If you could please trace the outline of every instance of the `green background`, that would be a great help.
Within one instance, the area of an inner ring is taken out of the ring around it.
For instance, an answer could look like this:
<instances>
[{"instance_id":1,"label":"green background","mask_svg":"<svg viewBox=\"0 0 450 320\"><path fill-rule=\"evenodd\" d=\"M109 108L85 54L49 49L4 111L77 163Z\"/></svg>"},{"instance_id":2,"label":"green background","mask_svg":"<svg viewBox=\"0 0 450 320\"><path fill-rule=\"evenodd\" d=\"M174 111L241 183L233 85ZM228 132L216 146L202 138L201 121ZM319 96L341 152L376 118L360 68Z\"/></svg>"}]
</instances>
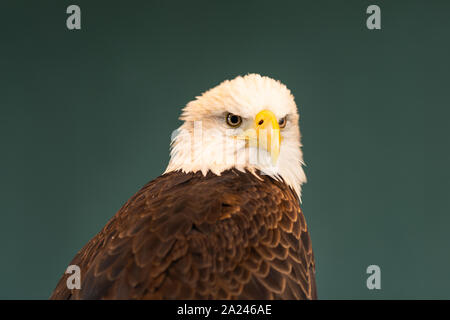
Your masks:
<instances>
[{"instance_id":1,"label":"green background","mask_svg":"<svg viewBox=\"0 0 450 320\"><path fill-rule=\"evenodd\" d=\"M0 299L46 299L74 255L140 187L163 172L168 162L170 135L180 124L178 118L181 108L196 96L226 79L252 72L270 76L284 82L294 93L300 112L308 182L304 187L303 206L310 230L316 257L318 292L321 299L450 298L449 206L449 111L450 1L154 1L14 1L0 2L0 147ZM66 7L78 3L82 12L82 31L69 31L66 27ZM366 9L371 3L381 6L382 30L372 31L366 28ZM366 289L366 267L372 264L380 265L382 290Z\"/></svg>"}]
</instances>

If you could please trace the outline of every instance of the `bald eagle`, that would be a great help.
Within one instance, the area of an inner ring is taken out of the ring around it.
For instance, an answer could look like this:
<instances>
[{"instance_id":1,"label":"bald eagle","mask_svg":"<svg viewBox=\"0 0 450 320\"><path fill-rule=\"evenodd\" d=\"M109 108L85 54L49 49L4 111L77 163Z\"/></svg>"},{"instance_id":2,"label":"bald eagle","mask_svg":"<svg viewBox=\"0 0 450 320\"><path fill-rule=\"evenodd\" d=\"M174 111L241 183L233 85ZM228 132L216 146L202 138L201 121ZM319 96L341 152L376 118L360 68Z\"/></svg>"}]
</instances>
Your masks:
<instances>
[{"instance_id":1,"label":"bald eagle","mask_svg":"<svg viewBox=\"0 0 450 320\"><path fill-rule=\"evenodd\" d=\"M305 219L300 207L302 184L307 181L304 173L297 108L291 93L281 82L255 74L250 74L222 83L185 105L180 119L184 122L174 135L171 147L171 157L165 173L147 184L124 204L99 233L80 250L69 264L79 266L81 274L81 289L69 289L66 283L68 275L63 274L50 299L316 299L316 294L314 257Z\"/></svg>"}]
</instances>

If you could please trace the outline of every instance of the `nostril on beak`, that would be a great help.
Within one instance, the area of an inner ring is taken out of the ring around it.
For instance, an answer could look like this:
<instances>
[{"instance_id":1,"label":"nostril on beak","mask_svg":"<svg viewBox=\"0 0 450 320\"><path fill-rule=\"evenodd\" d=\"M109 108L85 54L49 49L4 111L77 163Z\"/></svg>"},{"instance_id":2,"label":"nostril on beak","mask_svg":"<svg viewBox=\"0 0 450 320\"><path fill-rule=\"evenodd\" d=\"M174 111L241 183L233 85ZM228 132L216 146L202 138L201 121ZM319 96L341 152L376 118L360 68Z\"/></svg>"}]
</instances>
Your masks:
<instances>
[{"instance_id":1,"label":"nostril on beak","mask_svg":"<svg viewBox=\"0 0 450 320\"><path fill-rule=\"evenodd\" d=\"M260 120L258 123L258 125L262 125L264 122L264 120Z\"/></svg>"}]
</instances>

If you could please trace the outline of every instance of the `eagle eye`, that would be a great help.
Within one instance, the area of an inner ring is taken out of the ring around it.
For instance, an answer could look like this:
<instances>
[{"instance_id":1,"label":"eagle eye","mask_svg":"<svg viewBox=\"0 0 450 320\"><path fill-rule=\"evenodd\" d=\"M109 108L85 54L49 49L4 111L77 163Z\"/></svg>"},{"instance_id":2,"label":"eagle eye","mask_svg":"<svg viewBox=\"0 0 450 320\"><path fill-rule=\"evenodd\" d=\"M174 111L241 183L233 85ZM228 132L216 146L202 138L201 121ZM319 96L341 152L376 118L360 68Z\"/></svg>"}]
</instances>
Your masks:
<instances>
[{"instance_id":1,"label":"eagle eye","mask_svg":"<svg viewBox=\"0 0 450 320\"><path fill-rule=\"evenodd\" d=\"M240 126L242 122L242 118L240 116L230 113L228 113L226 117L226 121L229 126L235 128Z\"/></svg>"},{"instance_id":2,"label":"eagle eye","mask_svg":"<svg viewBox=\"0 0 450 320\"><path fill-rule=\"evenodd\" d=\"M286 116L282 118L278 121L278 123L280 128L284 128L286 125L287 121L287 117Z\"/></svg>"}]
</instances>

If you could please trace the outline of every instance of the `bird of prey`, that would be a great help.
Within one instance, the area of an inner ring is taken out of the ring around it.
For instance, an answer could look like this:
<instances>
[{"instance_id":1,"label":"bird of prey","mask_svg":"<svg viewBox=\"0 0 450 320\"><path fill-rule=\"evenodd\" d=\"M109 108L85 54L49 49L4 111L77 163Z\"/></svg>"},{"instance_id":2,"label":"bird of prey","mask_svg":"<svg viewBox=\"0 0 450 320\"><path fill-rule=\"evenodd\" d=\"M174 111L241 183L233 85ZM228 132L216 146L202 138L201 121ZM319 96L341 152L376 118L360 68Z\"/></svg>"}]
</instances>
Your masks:
<instances>
[{"instance_id":1,"label":"bird of prey","mask_svg":"<svg viewBox=\"0 0 450 320\"><path fill-rule=\"evenodd\" d=\"M170 162L164 174L151 181L127 201L96 236L91 239L76 255L70 263L79 267L81 278L81 288L69 289L66 283L68 275L63 274L50 299L313 299L317 298L315 280L315 264L310 238L301 208L301 188L306 179L304 172L297 107L290 90L280 82L257 74L249 74L223 82L190 102L184 108L180 118L183 122L172 139Z\"/></svg>"}]
</instances>

